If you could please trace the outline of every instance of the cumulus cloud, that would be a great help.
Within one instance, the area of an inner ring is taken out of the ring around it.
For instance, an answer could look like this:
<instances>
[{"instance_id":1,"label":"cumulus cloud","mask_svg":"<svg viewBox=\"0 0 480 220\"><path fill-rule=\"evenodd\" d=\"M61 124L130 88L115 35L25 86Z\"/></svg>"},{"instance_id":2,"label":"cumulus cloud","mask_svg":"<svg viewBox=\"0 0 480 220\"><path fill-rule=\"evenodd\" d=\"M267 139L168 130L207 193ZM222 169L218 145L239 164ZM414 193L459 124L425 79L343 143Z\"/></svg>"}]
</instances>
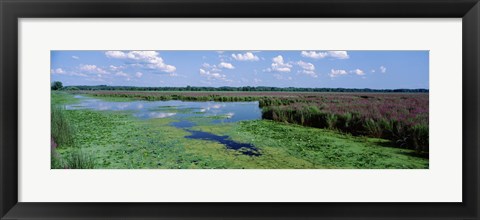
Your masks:
<instances>
[{"instance_id":1,"label":"cumulus cloud","mask_svg":"<svg viewBox=\"0 0 480 220\"><path fill-rule=\"evenodd\" d=\"M120 66L110 65L109 68L111 71L117 71L125 68L125 66Z\"/></svg>"},{"instance_id":2,"label":"cumulus cloud","mask_svg":"<svg viewBox=\"0 0 480 220\"><path fill-rule=\"evenodd\" d=\"M57 68L55 69L51 69L51 74L65 75L72 76L76 76L87 77L87 75L83 73L80 73L72 71L67 71L61 68Z\"/></svg>"},{"instance_id":3,"label":"cumulus cloud","mask_svg":"<svg viewBox=\"0 0 480 220\"><path fill-rule=\"evenodd\" d=\"M362 70L357 68L357 69L352 70L348 71L341 69L331 69L330 74L329 72L330 77L335 77L343 75L354 74L360 76L364 76L361 78L365 78L366 73Z\"/></svg>"},{"instance_id":4,"label":"cumulus cloud","mask_svg":"<svg viewBox=\"0 0 480 220\"><path fill-rule=\"evenodd\" d=\"M126 53L121 51L108 51L104 54L109 58L122 59L126 59L138 62L137 64L141 66L146 68L159 70L163 72L168 72L168 73L176 71L176 67L172 65L165 64L164 60L160 57L158 52L154 51L130 51Z\"/></svg>"},{"instance_id":5,"label":"cumulus cloud","mask_svg":"<svg viewBox=\"0 0 480 220\"><path fill-rule=\"evenodd\" d=\"M230 63L222 62L217 66L220 68L232 69L236 68Z\"/></svg>"},{"instance_id":6,"label":"cumulus cloud","mask_svg":"<svg viewBox=\"0 0 480 220\"><path fill-rule=\"evenodd\" d=\"M301 54L301 56L310 58L315 59L322 59L328 57L330 57L336 59L348 59L349 57L347 51L329 51L325 52L307 51L302 51Z\"/></svg>"},{"instance_id":7,"label":"cumulus cloud","mask_svg":"<svg viewBox=\"0 0 480 220\"><path fill-rule=\"evenodd\" d=\"M346 52L348 51L328 51L329 57L335 58L338 59L348 59L349 57L348 53Z\"/></svg>"},{"instance_id":8,"label":"cumulus cloud","mask_svg":"<svg viewBox=\"0 0 480 220\"><path fill-rule=\"evenodd\" d=\"M382 73L386 73L387 69L386 67L382 66L379 67L379 68L381 72Z\"/></svg>"},{"instance_id":9,"label":"cumulus cloud","mask_svg":"<svg viewBox=\"0 0 480 220\"><path fill-rule=\"evenodd\" d=\"M81 64L79 68L82 72L83 71L90 73L107 74L108 74L108 72L101 68L96 66L97 65L86 65L82 64L82 66Z\"/></svg>"},{"instance_id":10,"label":"cumulus cloud","mask_svg":"<svg viewBox=\"0 0 480 220\"><path fill-rule=\"evenodd\" d=\"M301 54L301 56L315 59L320 59L324 58L328 56L328 53L327 52L323 52L307 51L302 51Z\"/></svg>"},{"instance_id":11,"label":"cumulus cloud","mask_svg":"<svg viewBox=\"0 0 480 220\"><path fill-rule=\"evenodd\" d=\"M365 72L363 70L359 69L354 69L356 70L352 70L349 72L354 73L357 75L361 76L365 75Z\"/></svg>"},{"instance_id":12,"label":"cumulus cloud","mask_svg":"<svg viewBox=\"0 0 480 220\"><path fill-rule=\"evenodd\" d=\"M316 73L315 72L315 66L311 63L306 62L302 61L297 61L299 62L295 63L303 69L301 72L302 73L310 76L315 78L318 77Z\"/></svg>"},{"instance_id":13,"label":"cumulus cloud","mask_svg":"<svg viewBox=\"0 0 480 220\"><path fill-rule=\"evenodd\" d=\"M200 69L199 70L200 75L207 77L208 80L212 80L214 79L221 80L229 82L233 81L226 78L228 77L224 74L222 74L222 70L215 65L207 64L209 63L204 63ZM218 65L220 66L222 63Z\"/></svg>"},{"instance_id":14,"label":"cumulus cloud","mask_svg":"<svg viewBox=\"0 0 480 220\"><path fill-rule=\"evenodd\" d=\"M334 69L331 69L330 74L329 73L330 77L336 77L342 75L346 75L349 73L345 70L339 69L338 70Z\"/></svg>"},{"instance_id":15,"label":"cumulus cloud","mask_svg":"<svg viewBox=\"0 0 480 220\"><path fill-rule=\"evenodd\" d=\"M72 58L78 60L80 58L77 56L72 56Z\"/></svg>"},{"instance_id":16,"label":"cumulus cloud","mask_svg":"<svg viewBox=\"0 0 480 220\"><path fill-rule=\"evenodd\" d=\"M212 65L208 63L203 63L202 66L205 69L207 69L214 72L219 72L223 71L221 69L216 66L218 65Z\"/></svg>"},{"instance_id":17,"label":"cumulus cloud","mask_svg":"<svg viewBox=\"0 0 480 220\"><path fill-rule=\"evenodd\" d=\"M233 54L231 55L235 60L240 61L258 61L259 59L259 57L255 55L251 52L247 52L243 54Z\"/></svg>"},{"instance_id":18,"label":"cumulus cloud","mask_svg":"<svg viewBox=\"0 0 480 220\"><path fill-rule=\"evenodd\" d=\"M200 76L201 75L207 77L209 79L215 79L226 80L226 75L216 72L212 72L207 70L205 70L201 68L202 69L199 69Z\"/></svg>"},{"instance_id":19,"label":"cumulus cloud","mask_svg":"<svg viewBox=\"0 0 480 220\"><path fill-rule=\"evenodd\" d=\"M125 53L121 51L108 51L104 53L106 54L105 55L109 58L123 59L127 57L126 53Z\"/></svg>"},{"instance_id":20,"label":"cumulus cloud","mask_svg":"<svg viewBox=\"0 0 480 220\"><path fill-rule=\"evenodd\" d=\"M55 69L51 69L51 74L65 74L65 71L61 68L57 68Z\"/></svg>"},{"instance_id":21,"label":"cumulus cloud","mask_svg":"<svg viewBox=\"0 0 480 220\"><path fill-rule=\"evenodd\" d=\"M280 54L279 56L275 57L272 59L273 63L271 65L271 69L272 71L281 72L290 72L292 67L292 65L288 63L285 63L283 58Z\"/></svg>"},{"instance_id":22,"label":"cumulus cloud","mask_svg":"<svg viewBox=\"0 0 480 220\"><path fill-rule=\"evenodd\" d=\"M143 75L143 73L141 72L136 72L135 75L137 78L141 78Z\"/></svg>"}]
</instances>

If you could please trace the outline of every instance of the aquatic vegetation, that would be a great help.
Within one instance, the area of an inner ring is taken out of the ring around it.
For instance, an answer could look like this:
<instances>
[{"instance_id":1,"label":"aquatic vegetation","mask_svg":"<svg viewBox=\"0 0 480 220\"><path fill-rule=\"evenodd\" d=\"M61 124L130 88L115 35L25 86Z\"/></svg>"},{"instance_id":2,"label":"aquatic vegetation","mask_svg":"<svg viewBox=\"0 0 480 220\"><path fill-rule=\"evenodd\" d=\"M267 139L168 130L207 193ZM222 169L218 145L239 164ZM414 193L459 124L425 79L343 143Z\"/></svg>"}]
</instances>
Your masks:
<instances>
[{"instance_id":1,"label":"aquatic vegetation","mask_svg":"<svg viewBox=\"0 0 480 220\"><path fill-rule=\"evenodd\" d=\"M122 111L101 111L86 109L77 109L73 110L63 110L63 114L74 127L74 139L75 147L56 147L57 156L52 156L52 168L74 168L129 169L133 168L176 169L202 169L206 168L225 169L294 169L317 168L406 168L419 169L428 168L428 159L416 155L413 150L398 148L395 142L386 139L372 138L307 126L309 118L304 115L303 126L279 121L263 120L252 120L229 123L212 123L220 119L213 117L192 116L185 119L188 123L174 117L164 118L139 119L130 112ZM345 128L352 128L359 124L354 114L340 116L332 114L326 115L332 126L340 124ZM416 140L420 142L428 132L428 127L415 127ZM305 108L310 115L322 114L322 108L313 105ZM387 123L393 129L400 133L402 129L398 125ZM228 146L232 143L240 144L238 148ZM196 134L203 134L198 138L191 138ZM66 93L60 96L74 96ZM65 97L61 100L68 100L71 98Z\"/></svg>"},{"instance_id":2,"label":"aquatic vegetation","mask_svg":"<svg viewBox=\"0 0 480 220\"><path fill-rule=\"evenodd\" d=\"M169 100L202 101L236 102L247 101L258 101L262 111L262 118L283 122L287 122L312 127L332 129L355 135L386 138L393 141L397 146L415 150L422 154L428 154L429 145L428 132L429 98L427 93L338 93L292 92L213 92L177 92L173 91L163 92L139 91L77 91L76 93L88 94L97 97L122 97L149 100Z\"/></svg>"}]
</instances>

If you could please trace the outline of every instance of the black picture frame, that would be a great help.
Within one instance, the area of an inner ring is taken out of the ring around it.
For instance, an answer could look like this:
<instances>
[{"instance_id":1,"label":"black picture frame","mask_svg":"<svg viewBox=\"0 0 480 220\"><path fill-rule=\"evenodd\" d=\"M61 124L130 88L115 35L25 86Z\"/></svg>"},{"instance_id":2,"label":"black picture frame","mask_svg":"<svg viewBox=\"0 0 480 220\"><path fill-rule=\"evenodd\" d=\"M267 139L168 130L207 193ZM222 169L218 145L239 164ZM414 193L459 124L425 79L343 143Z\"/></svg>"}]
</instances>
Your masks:
<instances>
[{"instance_id":1,"label":"black picture frame","mask_svg":"<svg viewBox=\"0 0 480 220\"><path fill-rule=\"evenodd\" d=\"M235 219L479 219L479 128L479 51L479 33L480 5L477 0L257 0L119 0L115 1L103 0L0 0L1 29L0 50L1 54L0 95L0 145L0 219L120 219ZM87 18L178 17L206 17L221 18L232 17L287 18L302 17L306 18L317 17L359 17L382 18L402 17L413 18L442 18L451 17L462 18L463 52L462 98L463 104L463 202L459 203L28 203L18 202L18 88L18 18Z\"/></svg>"}]
</instances>

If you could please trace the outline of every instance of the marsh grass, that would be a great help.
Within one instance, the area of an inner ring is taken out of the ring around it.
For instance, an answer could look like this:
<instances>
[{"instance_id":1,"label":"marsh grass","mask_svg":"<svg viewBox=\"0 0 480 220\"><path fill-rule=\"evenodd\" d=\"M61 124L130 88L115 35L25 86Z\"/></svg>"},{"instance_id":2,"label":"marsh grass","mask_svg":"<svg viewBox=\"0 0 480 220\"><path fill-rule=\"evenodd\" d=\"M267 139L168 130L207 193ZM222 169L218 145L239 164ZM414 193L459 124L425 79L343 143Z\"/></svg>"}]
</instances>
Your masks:
<instances>
[{"instance_id":1,"label":"marsh grass","mask_svg":"<svg viewBox=\"0 0 480 220\"><path fill-rule=\"evenodd\" d=\"M73 146L75 145L74 136L74 128L69 122L66 115L65 116L65 111L64 107L56 105L51 105L51 135L53 139L59 147Z\"/></svg>"},{"instance_id":2,"label":"marsh grass","mask_svg":"<svg viewBox=\"0 0 480 220\"><path fill-rule=\"evenodd\" d=\"M65 168L70 169L94 169L95 167L95 159L93 155L84 151L80 149L76 149L73 151L64 158L64 164Z\"/></svg>"},{"instance_id":3,"label":"marsh grass","mask_svg":"<svg viewBox=\"0 0 480 220\"><path fill-rule=\"evenodd\" d=\"M358 113L348 113L338 114L323 112L314 107L303 106L299 107L285 106L269 106L262 109L262 118L276 121L302 125L310 127L323 128L340 131L346 133L358 136L366 136L376 138L382 138L390 140L398 147L416 150L419 154L428 153L429 147L429 131L428 124L419 124L413 125L394 119L375 119L364 116Z\"/></svg>"},{"instance_id":4,"label":"marsh grass","mask_svg":"<svg viewBox=\"0 0 480 220\"><path fill-rule=\"evenodd\" d=\"M95 162L95 157L90 153L78 148L75 148L68 153L61 155L55 151L51 154L51 168L54 169L93 169L96 167Z\"/></svg>"},{"instance_id":5,"label":"marsh grass","mask_svg":"<svg viewBox=\"0 0 480 220\"><path fill-rule=\"evenodd\" d=\"M95 160L92 154L86 152L79 148L75 140L75 133L76 133L74 125L70 121L64 106L57 104L52 104L51 107L51 169L93 169L95 166ZM53 96L54 102L68 101L69 97L60 93L56 93ZM58 148L63 149L73 149L67 154L62 155L58 153Z\"/></svg>"},{"instance_id":6,"label":"marsh grass","mask_svg":"<svg viewBox=\"0 0 480 220\"><path fill-rule=\"evenodd\" d=\"M52 157L52 167L78 169L96 168L101 169L203 169L207 168L222 169L296 169L329 168L397 169L402 168L421 169L428 168L428 159L418 157L412 154L413 150L390 147L395 142L387 140L357 136L331 130L342 128L354 129L360 124L355 115L336 115L332 121L333 129L319 129L309 125L308 117L319 116L323 122L329 115L320 111L320 107L313 106L304 112L304 126L268 120L258 120L219 124L212 124L211 121L218 119L203 117L193 117L189 120L197 124L192 129L207 132L222 136L227 135L234 141L252 144L262 152L262 156L254 157L246 156L237 151L228 149L223 145L214 141L187 139L189 132L169 125L176 120L171 118L139 120L130 113L107 111L80 110L64 111L64 115L75 128L75 147L57 147L59 158ZM391 129L403 130L394 123L384 122ZM417 135L420 137L426 133L418 127ZM284 115L285 119L292 120L293 115Z\"/></svg>"}]
</instances>

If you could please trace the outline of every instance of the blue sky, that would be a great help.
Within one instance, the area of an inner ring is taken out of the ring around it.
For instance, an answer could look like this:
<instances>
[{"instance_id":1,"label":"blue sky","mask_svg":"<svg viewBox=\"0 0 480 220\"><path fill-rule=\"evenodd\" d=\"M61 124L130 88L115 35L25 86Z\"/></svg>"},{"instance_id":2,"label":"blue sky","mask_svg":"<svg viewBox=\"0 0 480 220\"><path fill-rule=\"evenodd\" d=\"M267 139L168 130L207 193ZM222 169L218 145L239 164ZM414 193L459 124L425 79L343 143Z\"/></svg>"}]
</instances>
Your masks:
<instances>
[{"instance_id":1,"label":"blue sky","mask_svg":"<svg viewBox=\"0 0 480 220\"><path fill-rule=\"evenodd\" d=\"M65 85L101 85L124 86L209 86L213 87L226 86L264 86L287 87L338 88L358 88L389 89L406 88L411 89L422 88L429 89L429 51L423 51L51 51L51 81L60 81Z\"/></svg>"}]
</instances>

